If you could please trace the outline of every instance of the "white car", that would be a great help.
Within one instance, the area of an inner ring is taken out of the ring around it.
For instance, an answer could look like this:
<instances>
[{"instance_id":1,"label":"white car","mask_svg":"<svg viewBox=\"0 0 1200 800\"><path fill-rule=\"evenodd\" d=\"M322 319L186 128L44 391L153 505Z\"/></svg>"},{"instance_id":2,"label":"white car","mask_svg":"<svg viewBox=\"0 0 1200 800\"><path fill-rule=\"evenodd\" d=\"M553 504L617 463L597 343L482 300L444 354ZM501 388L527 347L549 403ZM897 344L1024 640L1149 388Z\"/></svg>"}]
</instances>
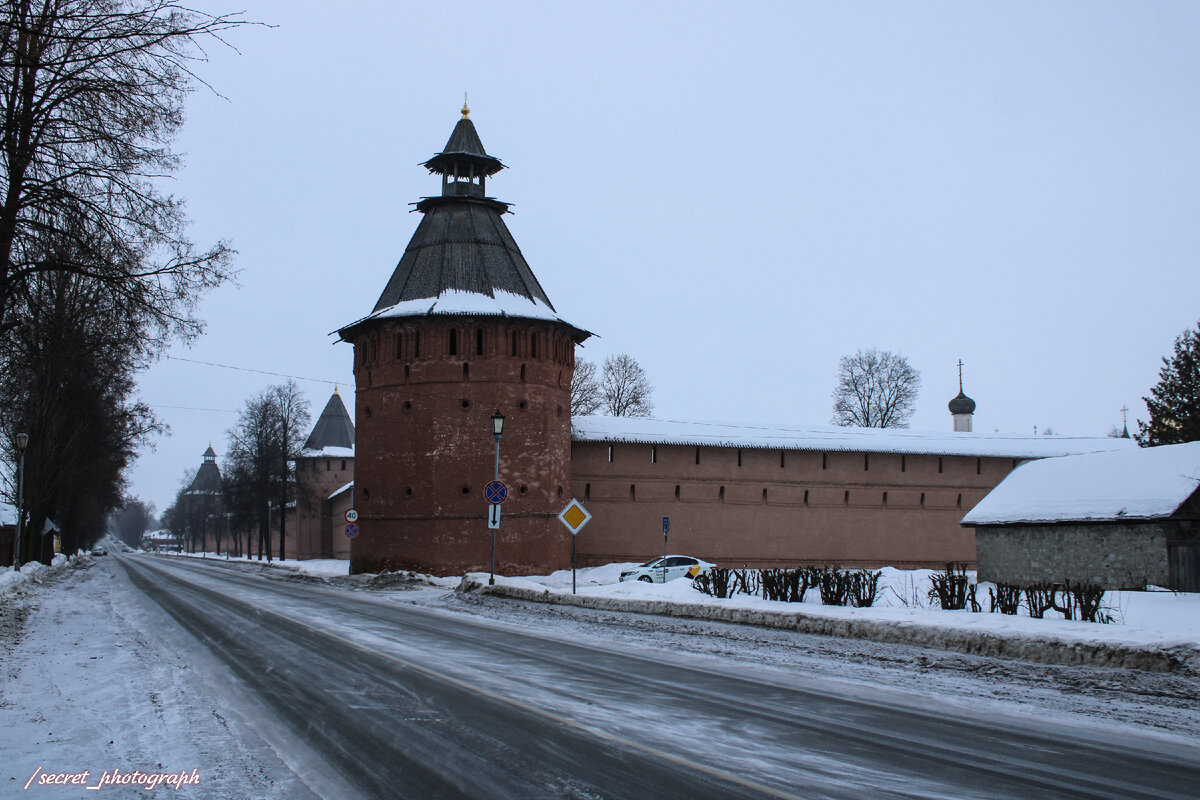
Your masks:
<instances>
[{"instance_id":1,"label":"white car","mask_svg":"<svg viewBox=\"0 0 1200 800\"><path fill-rule=\"evenodd\" d=\"M717 565L690 556L670 555L653 559L634 569L622 572L619 580L623 582L633 580L647 582L662 583L684 577L693 578L708 570L712 569Z\"/></svg>"}]
</instances>

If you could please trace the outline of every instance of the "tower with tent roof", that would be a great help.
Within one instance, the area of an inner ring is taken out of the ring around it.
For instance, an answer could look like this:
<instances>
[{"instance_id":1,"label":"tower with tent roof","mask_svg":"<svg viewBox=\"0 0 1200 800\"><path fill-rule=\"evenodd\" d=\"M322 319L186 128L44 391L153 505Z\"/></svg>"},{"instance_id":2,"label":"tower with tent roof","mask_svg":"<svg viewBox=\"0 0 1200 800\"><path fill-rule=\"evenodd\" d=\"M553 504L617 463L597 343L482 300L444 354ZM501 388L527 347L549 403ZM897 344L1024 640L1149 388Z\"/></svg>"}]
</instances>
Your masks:
<instances>
[{"instance_id":1,"label":"tower with tent roof","mask_svg":"<svg viewBox=\"0 0 1200 800\"><path fill-rule=\"evenodd\" d=\"M342 515L352 502L355 448L355 427L336 386L305 443L296 463L297 499L294 530L296 539L290 550L299 558L346 558L349 554L349 546L341 529Z\"/></svg>"},{"instance_id":2,"label":"tower with tent roof","mask_svg":"<svg viewBox=\"0 0 1200 800\"><path fill-rule=\"evenodd\" d=\"M487 195L486 182L505 166L486 152L465 105L444 149L423 164L441 179L441 193L414 204L423 217L371 313L337 331L342 340L353 343L358 437L354 492L361 533L353 544L351 572L410 569L448 574L488 568L491 543L484 486L493 479L494 440L491 419L497 411L505 417L498 471L509 490L497 538L496 569L509 574L569 565L570 542L556 516L570 497L570 390L574 367L574 346L592 335L561 318L523 256L503 218L510 205Z\"/></svg>"}]
</instances>

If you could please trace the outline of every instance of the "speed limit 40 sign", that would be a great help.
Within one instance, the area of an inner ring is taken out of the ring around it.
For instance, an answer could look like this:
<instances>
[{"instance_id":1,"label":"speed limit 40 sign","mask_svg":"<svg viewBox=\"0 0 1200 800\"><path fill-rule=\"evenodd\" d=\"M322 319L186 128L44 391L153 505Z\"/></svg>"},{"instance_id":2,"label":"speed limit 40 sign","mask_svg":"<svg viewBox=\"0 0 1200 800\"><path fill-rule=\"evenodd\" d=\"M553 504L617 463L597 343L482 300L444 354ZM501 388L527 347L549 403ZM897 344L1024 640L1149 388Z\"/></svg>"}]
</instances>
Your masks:
<instances>
[{"instance_id":1,"label":"speed limit 40 sign","mask_svg":"<svg viewBox=\"0 0 1200 800\"><path fill-rule=\"evenodd\" d=\"M345 519L346 523L353 523L357 522L359 514L355 508L349 508L345 513Z\"/></svg>"}]
</instances>

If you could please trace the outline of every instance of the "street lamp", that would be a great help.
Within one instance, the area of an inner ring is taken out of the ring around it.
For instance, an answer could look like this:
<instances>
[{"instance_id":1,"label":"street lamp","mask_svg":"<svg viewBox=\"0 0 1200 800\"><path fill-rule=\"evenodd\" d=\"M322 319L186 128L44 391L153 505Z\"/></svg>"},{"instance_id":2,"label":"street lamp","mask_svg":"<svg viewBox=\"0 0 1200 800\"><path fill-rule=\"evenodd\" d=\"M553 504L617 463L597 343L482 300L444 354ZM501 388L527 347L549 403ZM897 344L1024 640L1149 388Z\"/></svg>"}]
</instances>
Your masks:
<instances>
[{"instance_id":1,"label":"street lamp","mask_svg":"<svg viewBox=\"0 0 1200 800\"><path fill-rule=\"evenodd\" d=\"M492 431L495 441L494 480L499 481L499 458L500 446L505 418L498 409L490 418ZM496 528L491 528L491 571L489 579L489 585L494 585L496 534Z\"/></svg>"},{"instance_id":2,"label":"street lamp","mask_svg":"<svg viewBox=\"0 0 1200 800\"><path fill-rule=\"evenodd\" d=\"M21 543L23 524L23 489L25 453L29 440L28 433L18 433L15 438L16 446L20 455L18 471L18 491L16 547L13 562L14 571L18 571L21 566Z\"/></svg>"}]
</instances>

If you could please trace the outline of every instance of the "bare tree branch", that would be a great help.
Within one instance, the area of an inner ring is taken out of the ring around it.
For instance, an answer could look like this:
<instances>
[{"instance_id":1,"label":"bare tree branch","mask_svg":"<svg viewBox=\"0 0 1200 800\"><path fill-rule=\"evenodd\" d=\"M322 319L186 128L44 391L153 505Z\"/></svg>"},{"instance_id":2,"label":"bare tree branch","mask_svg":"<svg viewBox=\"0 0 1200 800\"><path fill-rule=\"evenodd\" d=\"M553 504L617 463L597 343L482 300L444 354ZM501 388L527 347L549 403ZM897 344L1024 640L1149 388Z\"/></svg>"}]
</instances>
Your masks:
<instances>
[{"instance_id":1,"label":"bare tree branch","mask_svg":"<svg viewBox=\"0 0 1200 800\"><path fill-rule=\"evenodd\" d=\"M921 382L920 375L902 355L872 349L858 351L852 356L843 356L839 362L838 384L833 393L834 411L832 422L836 425L883 428L906 428L913 413Z\"/></svg>"}]
</instances>

